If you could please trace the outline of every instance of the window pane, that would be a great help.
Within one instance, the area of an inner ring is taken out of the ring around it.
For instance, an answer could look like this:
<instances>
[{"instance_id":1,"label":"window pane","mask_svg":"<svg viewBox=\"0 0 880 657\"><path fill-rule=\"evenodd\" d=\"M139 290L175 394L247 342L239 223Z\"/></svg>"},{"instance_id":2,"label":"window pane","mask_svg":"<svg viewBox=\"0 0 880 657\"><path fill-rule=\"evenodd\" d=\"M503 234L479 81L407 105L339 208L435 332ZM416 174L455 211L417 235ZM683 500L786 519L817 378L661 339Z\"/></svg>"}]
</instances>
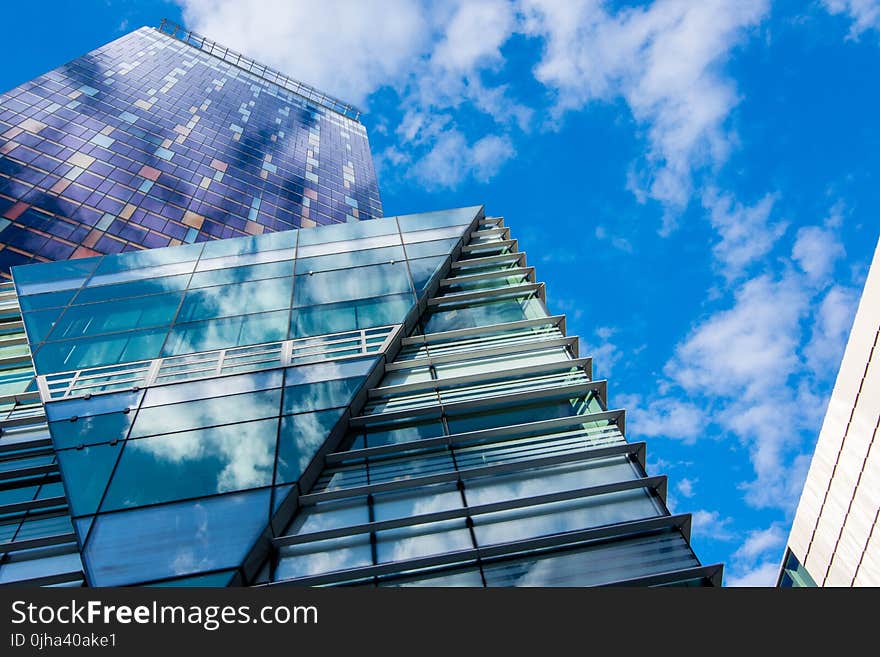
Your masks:
<instances>
[{"instance_id":1,"label":"window pane","mask_svg":"<svg viewBox=\"0 0 880 657\"><path fill-rule=\"evenodd\" d=\"M284 398L282 413L287 414L307 412L348 405L363 380L362 377L338 380L318 382L286 387L284 391Z\"/></svg>"},{"instance_id":2,"label":"window pane","mask_svg":"<svg viewBox=\"0 0 880 657\"><path fill-rule=\"evenodd\" d=\"M84 288L76 295L75 304L81 304L131 297L135 297L185 290L190 278L189 274L175 276L168 276L146 280L142 280L123 283Z\"/></svg>"},{"instance_id":3,"label":"window pane","mask_svg":"<svg viewBox=\"0 0 880 657\"><path fill-rule=\"evenodd\" d=\"M96 519L83 555L92 577L92 584L98 586L125 585L174 576L180 576L239 566L267 523L270 491L266 489L103 515Z\"/></svg>"},{"instance_id":4,"label":"window pane","mask_svg":"<svg viewBox=\"0 0 880 657\"><path fill-rule=\"evenodd\" d=\"M334 409L324 411L282 417L278 453L276 484L296 482L300 476L328 437L330 432L342 415L344 409Z\"/></svg>"},{"instance_id":5,"label":"window pane","mask_svg":"<svg viewBox=\"0 0 880 657\"><path fill-rule=\"evenodd\" d=\"M58 322L50 338L55 340L122 331L129 331L136 328L146 328L170 324L177 310L182 293L155 295L148 300L138 298L123 300L115 300L78 306L73 306L67 309Z\"/></svg>"},{"instance_id":6,"label":"window pane","mask_svg":"<svg viewBox=\"0 0 880 657\"><path fill-rule=\"evenodd\" d=\"M266 486L272 483L278 419L270 419L195 431L127 441L102 507L104 511Z\"/></svg>"},{"instance_id":7,"label":"window pane","mask_svg":"<svg viewBox=\"0 0 880 657\"><path fill-rule=\"evenodd\" d=\"M284 340L287 336L287 327L289 319L289 310L227 318L177 325L171 329L162 356L186 354L238 346L255 345Z\"/></svg>"},{"instance_id":8,"label":"window pane","mask_svg":"<svg viewBox=\"0 0 880 657\"><path fill-rule=\"evenodd\" d=\"M76 449L58 451L59 466L69 491L68 500L70 504L72 515L77 516L95 513L103 495L119 453L121 442L114 445L105 444Z\"/></svg>"},{"instance_id":9,"label":"window pane","mask_svg":"<svg viewBox=\"0 0 880 657\"><path fill-rule=\"evenodd\" d=\"M372 564L369 535L363 534L282 547L279 551L279 560L276 570L276 581L328 573Z\"/></svg>"},{"instance_id":10,"label":"window pane","mask_svg":"<svg viewBox=\"0 0 880 657\"><path fill-rule=\"evenodd\" d=\"M60 342L44 343L37 351L34 360L37 371L41 374L70 371L88 367L153 359L157 357L165 338L166 329L158 328L145 331L133 331L122 334Z\"/></svg>"},{"instance_id":11,"label":"window pane","mask_svg":"<svg viewBox=\"0 0 880 657\"><path fill-rule=\"evenodd\" d=\"M388 263L392 261L400 262L405 259L403 248L399 246L394 246L351 252L345 252L322 256L299 258L296 263L296 274L306 274L310 271L316 272L364 266L373 264Z\"/></svg>"},{"instance_id":12,"label":"window pane","mask_svg":"<svg viewBox=\"0 0 880 657\"><path fill-rule=\"evenodd\" d=\"M395 264L374 265L352 269L329 271L297 276L295 285L294 302L295 307L324 304L406 292L410 290L410 281L405 263L401 261Z\"/></svg>"},{"instance_id":13,"label":"window pane","mask_svg":"<svg viewBox=\"0 0 880 657\"><path fill-rule=\"evenodd\" d=\"M237 267L196 272L192 277L189 289L219 285L228 285L250 281L292 276L293 272L293 260L273 262L242 267Z\"/></svg>"},{"instance_id":14,"label":"window pane","mask_svg":"<svg viewBox=\"0 0 880 657\"><path fill-rule=\"evenodd\" d=\"M208 288L188 291L179 312L176 322L181 323L206 319L272 311L290 307L291 291L293 281L289 278L281 278Z\"/></svg>"},{"instance_id":15,"label":"window pane","mask_svg":"<svg viewBox=\"0 0 880 657\"><path fill-rule=\"evenodd\" d=\"M394 562L460 550L471 549L473 545L464 520L456 520L405 527L377 532L375 537L378 563Z\"/></svg>"}]
</instances>

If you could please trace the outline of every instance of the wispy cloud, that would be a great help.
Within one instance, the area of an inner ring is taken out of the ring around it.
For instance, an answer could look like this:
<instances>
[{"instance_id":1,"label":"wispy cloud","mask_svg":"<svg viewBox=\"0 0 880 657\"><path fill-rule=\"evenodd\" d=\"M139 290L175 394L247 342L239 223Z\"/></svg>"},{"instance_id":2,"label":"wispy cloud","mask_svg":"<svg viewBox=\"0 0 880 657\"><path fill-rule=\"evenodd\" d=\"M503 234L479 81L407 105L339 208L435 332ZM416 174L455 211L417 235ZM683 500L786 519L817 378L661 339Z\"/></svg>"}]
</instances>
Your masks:
<instances>
[{"instance_id":1,"label":"wispy cloud","mask_svg":"<svg viewBox=\"0 0 880 657\"><path fill-rule=\"evenodd\" d=\"M876 0L822 0L825 9L832 14L841 14L847 16L852 22L849 33L848 38L857 39L865 32L872 29L880 29L880 1Z\"/></svg>"}]
</instances>

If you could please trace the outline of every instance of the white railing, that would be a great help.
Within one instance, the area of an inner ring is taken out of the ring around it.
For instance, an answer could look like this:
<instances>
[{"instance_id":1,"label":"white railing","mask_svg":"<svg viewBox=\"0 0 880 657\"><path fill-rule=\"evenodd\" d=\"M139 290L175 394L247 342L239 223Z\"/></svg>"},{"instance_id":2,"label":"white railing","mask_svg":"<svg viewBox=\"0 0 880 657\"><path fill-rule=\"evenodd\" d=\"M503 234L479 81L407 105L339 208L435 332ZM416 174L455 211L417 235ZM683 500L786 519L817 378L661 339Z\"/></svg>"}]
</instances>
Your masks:
<instances>
[{"instance_id":1,"label":"white railing","mask_svg":"<svg viewBox=\"0 0 880 657\"><path fill-rule=\"evenodd\" d=\"M237 347L114 365L92 367L69 372L37 376L37 382L42 400L46 402L87 395L191 380L212 378L223 375L253 372L315 362L357 357L383 353L401 326L395 325L253 345Z\"/></svg>"}]
</instances>

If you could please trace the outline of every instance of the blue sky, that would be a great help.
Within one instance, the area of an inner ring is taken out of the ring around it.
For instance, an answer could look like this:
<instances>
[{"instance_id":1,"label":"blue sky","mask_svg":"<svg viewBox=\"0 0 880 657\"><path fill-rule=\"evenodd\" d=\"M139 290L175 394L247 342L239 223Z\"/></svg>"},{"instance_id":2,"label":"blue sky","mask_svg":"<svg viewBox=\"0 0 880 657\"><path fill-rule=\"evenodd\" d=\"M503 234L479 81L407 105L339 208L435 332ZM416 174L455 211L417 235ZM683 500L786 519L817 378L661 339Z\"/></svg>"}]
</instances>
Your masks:
<instances>
[{"instance_id":1,"label":"blue sky","mask_svg":"<svg viewBox=\"0 0 880 657\"><path fill-rule=\"evenodd\" d=\"M583 352L593 355L596 375L609 378L610 405L627 408L629 439L648 441L649 469L670 475L670 505L695 514L694 544L703 562L725 561L727 584L772 584L880 227L878 104L880 100L880 0L665 0L618 2L595 0L482 0L431 2L415 0L249 0L83 1L16 4L6 8L7 21L16 28L4 37L8 63L0 71L0 87L7 89L164 15L364 108L387 215L485 203L490 214L503 215L547 286L551 311L568 313L570 333L581 335Z\"/></svg>"}]
</instances>

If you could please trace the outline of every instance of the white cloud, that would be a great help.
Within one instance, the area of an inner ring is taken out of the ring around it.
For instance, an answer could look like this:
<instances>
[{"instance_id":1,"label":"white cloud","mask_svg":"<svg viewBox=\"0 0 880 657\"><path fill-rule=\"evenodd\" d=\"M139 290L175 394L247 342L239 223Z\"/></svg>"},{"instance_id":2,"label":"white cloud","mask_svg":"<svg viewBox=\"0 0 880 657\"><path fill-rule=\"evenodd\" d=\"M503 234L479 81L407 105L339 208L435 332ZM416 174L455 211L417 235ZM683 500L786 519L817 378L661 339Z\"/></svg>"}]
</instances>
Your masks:
<instances>
[{"instance_id":1,"label":"white cloud","mask_svg":"<svg viewBox=\"0 0 880 657\"><path fill-rule=\"evenodd\" d=\"M787 224L783 222L772 223L768 220L778 196L770 194L764 196L756 205L749 207L737 202L731 194L722 194L712 187L704 192L702 200L703 205L709 212L710 222L721 238L713 247L713 253L723 276L729 281L740 277L751 264L767 255L787 228Z\"/></svg>"},{"instance_id":2,"label":"white cloud","mask_svg":"<svg viewBox=\"0 0 880 657\"><path fill-rule=\"evenodd\" d=\"M730 527L733 521L730 517L721 517L719 512L715 510L711 511L701 509L692 513L692 533L712 540L725 542L733 540L735 536Z\"/></svg>"},{"instance_id":3,"label":"white cloud","mask_svg":"<svg viewBox=\"0 0 880 657\"><path fill-rule=\"evenodd\" d=\"M836 372L839 366L859 300L859 293L856 289L835 284L827 292L814 312L815 320L813 324L810 342L805 350L807 363L811 371L818 375L824 372Z\"/></svg>"},{"instance_id":4,"label":"white cloud","mask_svg":"<svg viewBox=\"0 0 880 657\"><path fill-rule=\"evenodd\" d=\"M694 496L694 486L698 480L685 477L679 479L676 485L676 489L683 497L690 498Z\"/></svg>"},{"instance_id":5,"label":"white cloud","mask_svg":"<svg viewBox=\"0 0 880 657\"><path fill-rule=\"evenodd\" d=\"M876 0L822 0L824 6L831 14L844 14L853 21L848 37L855 40L864 32L870 29L880 29L880 1Z\"/></svg>"},{"instance_id":6,"label":"white cloud","mask_svg":"<svg viewBox=\"0 0 880 657\"><path fill-rule=\"evenodd\" d=\"M622 236L610 234L608 230L604 226L600 225L595 227L595 237L600 240L607 240L611 245L614 248L625 253L632 253L634 249L631 242Z\"/></svg>"},{"instance_id":7,"label":"white cloud","mask_svg":"<svg viewBox=\"0 0 880 657\"><path fill-rule=\"evenodd\" d=\"M617 403L626 408L628 415L628 426L632 435L650 437L660 436L680 440L691 445L704 431L709 418L705 410L696 404L672 397L663 397L645 403L640 395L617 395Z\"/></svg>"},{"instance_id":8,"label":"white cloud","mask_svg":"<svg viewBox=\"0 0 880 657\"><path fill-rule=\"evenodd\" d=\"M835 230L830 227L809 226L799 229L792 253L793 258L812 281L824 282L832 272L836 261L845 255L843 244L837 239Z\"/></svg>"},{"instance_id":9,"label":"white cloud","mask_svg":"<svg viewBox=\"0 0 880 657\"><path fill-rule=\"evenodd\" d=\"M778 551L785 543L787 535L779 524L774 524L765 529L759 529L749 532L744 542L733 554L733 559L743 559L753 561L765 555L771 551Z\"/></svg>"},{"instance_id":10,"label":"white cloud","mask_svg":"<svg viewBox=\"0 0 880 657\"><path fill-rule=\"evenodd\" d=\"M545 39L545 53L534 71L536 78L556 93L555 118L595 100L625 99L636 121L647 131L648 150L644 167L632 176L633 188L640 195L660 201L667 209L664 232L673 228L677 214L688 204L692 190L692 173L695 167L717 167L725 161L733 139L724 126L739 98L733 84L721 71L732 50L767 13L767 0L707 0L698 3L687 0L657 0L646 7L624 9L612 15L601 0L522 0L525 33Z\"/></svg>"},{"instance_id":11,"label":"white cloud","mask_svg":"<svg viewBox=\"0 0 880 657\"><path fill-rule=\"evenodd\" d=\"M594 332L594 339L587 341L581 336L579 350L582 357L592 357L594 378L607 378L622 355L619 349L611 340L618 329L611 327L598 327Z\"/></svg>"},{"instance_id":12,"label":"white cloud","mask_svg":"<svg viewBox=\"0 0 880 657\"><path fill-rule=\"evenodd\" d=\"M729 587L773 587L776 583L779 570L779 563L771 561L766 561L747 569L740 574L730 575L726 578L725 585Z\"/></svg>"},{"instance_id":13,"label":"white cloud","mask_svg":"<svg viewBox=\"0 0 880 657\"><path fill-rule=\"evenodd\" d=\"M362 0L354 3L343 0L331 0L290 2L286 0L262 0L258 3L229 0L180 0L186 25L215 40L332 94L356 103L364 103L371 92L384 85L394 85L427 50L431 40L431 27L420 3L415 0Z\"/></svg>"},{"instance_id":14,"label":"white cloud","mask_svg":"<svg viewBox=\"0 0 880 657\"><path fill-rule=\"evenodd\" d=\"M510 138L506 136L488 135L469 145L464 135L458 130L452 129L443 132L436 137L429 151L412 165L410 174L428 188L448 188L456 186L470 175L478 181L484 182L491 178L505 162L516 154Z\"/></svg>"}]
</instances>

